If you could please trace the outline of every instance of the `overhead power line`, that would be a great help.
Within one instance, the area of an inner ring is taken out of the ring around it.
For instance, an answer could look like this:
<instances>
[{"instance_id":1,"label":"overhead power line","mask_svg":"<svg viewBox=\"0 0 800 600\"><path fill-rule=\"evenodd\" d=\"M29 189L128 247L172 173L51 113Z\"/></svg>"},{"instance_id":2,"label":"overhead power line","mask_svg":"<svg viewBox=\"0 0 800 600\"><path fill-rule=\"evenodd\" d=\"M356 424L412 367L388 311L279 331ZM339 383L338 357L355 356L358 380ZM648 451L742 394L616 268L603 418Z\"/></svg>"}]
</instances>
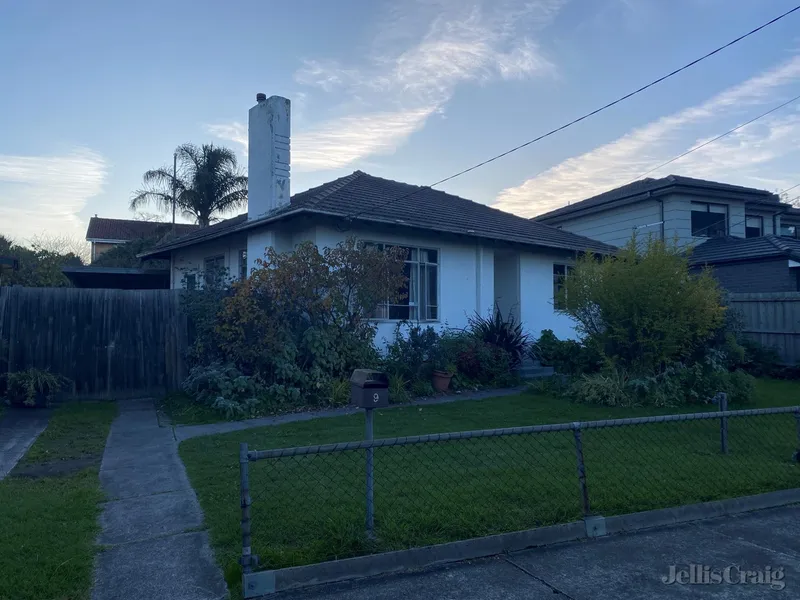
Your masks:
<instances>
[{"instance_id":1,"label":"overhead power line","mask_svg":"<svg viewBox=\"0 0 800 600\"><path fill-rule=\"evenodd\" d=\"M376 210L393 203L461 176L491 163L540 141L606 110L684 71L764 29L797 11L800 10L800 4L763 24L694 60L600 107L570 121L558 127L492 157L437 181L368 209L362 210L348 216L349 219L354 219L368 210Z\"/></svg>"},{"instance_id":2,"label":"overhead power line","mask_svg":"<svg viewBox=\"0 0 800 600\"><path fill-rule=\"evenodd\" d=\"M641 174L628 183L633 183L651 173L715 142L745 127L750 124L779 110L795 102L800 99L799 95L749 120L701 144L694 147L671 159Z\"/></svg>"}]
</instances>

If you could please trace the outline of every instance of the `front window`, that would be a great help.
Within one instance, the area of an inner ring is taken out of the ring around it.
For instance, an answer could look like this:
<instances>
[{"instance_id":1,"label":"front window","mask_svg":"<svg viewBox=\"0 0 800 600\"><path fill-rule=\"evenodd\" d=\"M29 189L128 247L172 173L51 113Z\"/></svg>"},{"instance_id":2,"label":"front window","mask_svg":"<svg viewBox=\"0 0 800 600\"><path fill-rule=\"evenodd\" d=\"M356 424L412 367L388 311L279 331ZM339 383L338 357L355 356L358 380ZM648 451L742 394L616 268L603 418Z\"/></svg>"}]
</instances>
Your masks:
<instances>
[{"instance_id":1,"label":"front window","mask_svg":"<svg viewBox=\"0 0 800 600\"><path fill-rule=\"evenodd\" d=\"M225 259L223 255L206 258L204 262L204 281L207 286L213 286L219 282L224 275L224 267Z\"/></svg>"},{"instance_id":2,"label":"front window","mask_svg":"<svg viewBox=\"0 0 800 600\"><path fill-rule=\"evenodd\" d=\"M401 291L405 298L394 304L386 302L378 305L372 316L377 319L394 320L435 321L439 320L438 283L438 275L439 251L434 249L402 246L406 251L406 259L404 270L407 282ZM392 245L381 243L368 243L381 250Z\"/></svg>"},{"instance_id":3,"label":"front window","mask_svg":"<svg viewBox=\"0 0 800 600\"><path fill-rule=\"evenodd\" d=\"M780 235L783 237L787 237L796 238L800 237L798 234L798 227L795 225L781 224L780 229Z\"/></svg>"},{"instance_id":4,"label":"front window","mask_svg":"<svg viewBox=\"0 0 800 600\"><path fill-rule=\"evenodd\" d=\"M728 209L726 205L691 202L691 230L692 236L699 237L718 237L727 235L727 225Z\"/></svg>"},{"instance_id":5,"label":"front window","mask_svg":"<svg viewBox=\"0 0 800 600\"><path fill-rule=\"evenodd\" d=\"M239 271L239 279L244 281L247 277L247 249L243 249L239 251L239 265L238 263Z\"/></svg>"},{"instance_id":6,"label":"front window","mask_svg":"<svg viewBox=\"0 0 800 600\"><path fill-rule=\"evenodd\" d=\"M566 307L562 295L565 279L571 274L574 269L574 267L570 265L560 264L553 264L553 299L555 310L564 310Z\"/></svg>"},{"instance_id":7,"label":"front window","mask_svg":"<svg viewBox=\"0 0 800 600\"><path fill-rule=\"evenodd\" d=\"M763 217L759 216L746 216L746 238L750 238L759 237L763 235Z\"/></svg>"}]
</instances>

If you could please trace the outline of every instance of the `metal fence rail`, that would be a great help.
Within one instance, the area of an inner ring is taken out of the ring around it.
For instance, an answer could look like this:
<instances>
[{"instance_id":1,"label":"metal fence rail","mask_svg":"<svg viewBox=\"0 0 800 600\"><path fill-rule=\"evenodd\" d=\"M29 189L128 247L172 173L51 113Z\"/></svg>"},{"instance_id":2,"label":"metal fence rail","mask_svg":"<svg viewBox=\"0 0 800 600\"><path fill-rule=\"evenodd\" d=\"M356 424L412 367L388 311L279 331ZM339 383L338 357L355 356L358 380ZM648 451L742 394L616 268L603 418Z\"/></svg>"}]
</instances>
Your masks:
<instances>
[{"instance_id":1,"label":"metal fence rail","mask_svg":"<svg viewBox=\"0 0 800 600\"><path fill-rule=\"evenodd\" d=\"M572 521L597 514L610 515L796 487L800 487L800 406L778 408L711 412L555 424L367 440L293 448L251 450L243 443L240 448L242 550L241 563L245 574L262 562L269 569L507 532ZM260 562L251 548L251 535L259 548Z\"/></svg>"}]
</instances>

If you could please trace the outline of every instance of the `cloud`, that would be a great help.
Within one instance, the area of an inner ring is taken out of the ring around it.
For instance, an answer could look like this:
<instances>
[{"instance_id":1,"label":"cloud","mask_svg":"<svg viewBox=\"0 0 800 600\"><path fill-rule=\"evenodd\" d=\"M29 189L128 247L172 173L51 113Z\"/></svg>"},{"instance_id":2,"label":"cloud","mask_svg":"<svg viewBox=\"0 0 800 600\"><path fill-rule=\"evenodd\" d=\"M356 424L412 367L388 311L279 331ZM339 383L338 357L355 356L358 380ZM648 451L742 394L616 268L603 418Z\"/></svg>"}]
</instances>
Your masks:
<instances>
[{"instance_id":1,"label":"cloud","mask_svg":"<svg viewBox=\"0 0 800 600\"><path fill-rule=\"evenodd\" d=\"M106 178L108 165L102 156L88 149L80 148L61 156L34 156L0 155L0 223L3 223L2 234L10 236L16 240L23 240L45 232L73 235L82 238L85 233L85 224L77 215L85 206L88 199L101 192Z\"/></svg>"},{"instance_id":2,"label":"cloud","mask_svg":"<svg viewBox=\"0 0 800 600\"><path fill-rule=\"evenodd\" d=\"M732 128L730 119L745 120L753 115L752 107L778 104L787 98L780 94L782 87L800 81L800 56L795 56L774 68L726 90L701 104L658 119L594 150L568 159L514 187L503 189L492 206L524 216L533 216L594 195L629 182L655 166ZM785 156L797 148L798 122L797 114L782 111L748 126L649 175L655 177L675 172L698 177L721 179L748 184L748 178L760 177L753 169ZM698 139L697 133L704 129L712 129L714 133ZM781 175L774 180L784 180Z\"/></svg>"},{"instance_id":3,"label":"cloud","mask_svg":"<svg viewBox=\"0 0 800 600\"><path fill-rule=\"evenodd\" d=\"M432 114L442 112L459 85L469 82L483 84L495 78L520 79L536 76L553 76L556 66L543 55L537 42L530 37L552 21L566 0L530 0L526 2L486 2L485 6L454 0L430 3L412 3L392 8L388 26L376 34L366 61L358 65L344 65L334 60L307 59L294 75L295 82L324 95L333 114L301 129L294 139L293 167L299 170L325 170L348 166L368 156L390 154L421 129ZM246 132L240 123L208 125L209 132L223 139L246 145Z\"/></svg>"}]
</instances>

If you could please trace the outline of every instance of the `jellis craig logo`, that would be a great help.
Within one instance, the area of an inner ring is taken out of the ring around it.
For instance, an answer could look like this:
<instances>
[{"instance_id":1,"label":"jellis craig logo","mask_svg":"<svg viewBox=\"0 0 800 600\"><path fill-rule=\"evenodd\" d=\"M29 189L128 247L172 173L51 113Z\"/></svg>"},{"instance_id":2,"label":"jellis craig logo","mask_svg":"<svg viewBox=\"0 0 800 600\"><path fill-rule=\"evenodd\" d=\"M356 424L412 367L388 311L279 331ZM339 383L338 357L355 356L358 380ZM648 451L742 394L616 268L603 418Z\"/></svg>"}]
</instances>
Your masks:
<instances>
[{"instance_id":1,"label":"jellis craig logo","mask_svg":"<svg viewBox=\"0 0 800 600\"><path fill-rule=\"evenodd\" d=\"M761 568L755 568L747 569L734 565L721 568L698 564L690 564L688 565L670 565L668 574L661 577L662 582L667 585L677 584L682 585L766 585L775 590L782 590L786 587L784 567L774 567L768 566Z\"/></svg>"}]
</instances>

